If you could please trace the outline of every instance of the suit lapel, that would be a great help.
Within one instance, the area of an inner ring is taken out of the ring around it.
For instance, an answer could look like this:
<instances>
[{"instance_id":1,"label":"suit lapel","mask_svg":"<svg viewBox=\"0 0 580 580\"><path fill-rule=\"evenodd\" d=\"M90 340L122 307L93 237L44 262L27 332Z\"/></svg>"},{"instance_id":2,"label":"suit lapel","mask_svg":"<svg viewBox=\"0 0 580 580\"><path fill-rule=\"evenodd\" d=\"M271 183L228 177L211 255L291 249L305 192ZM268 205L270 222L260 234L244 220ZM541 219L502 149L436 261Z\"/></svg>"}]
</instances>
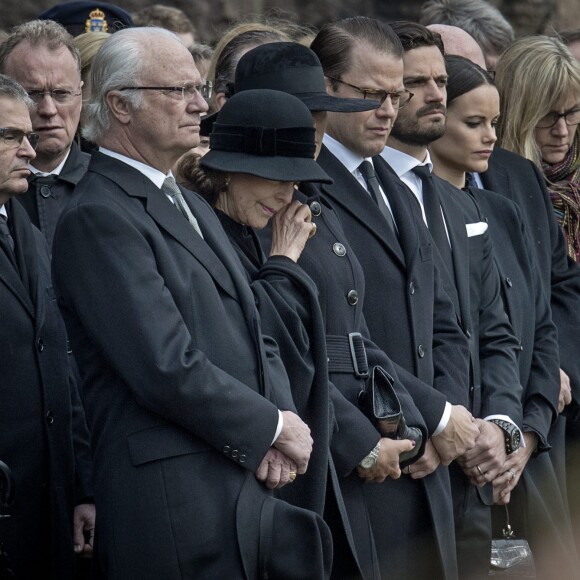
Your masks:
<instances>
[{"instance_id":1,"label":"suit lapel","mask_svg":"<svg viewBox=\"0 0 580 580\"><path fill-rule=\"evenodd\" d=\"M469 266L469 243L464 216L452 199L453 193L443 187L439 180L434 179L434 186L438 187L440 200L452 249L452 256L454 268L453 287L448 293L455 306L458 317L467 325L469 319L469 299L470 295Z\"/></svg>"},{"instance_id":2,"label":"suit lapel","mask_svg":"<svg viewBox=\"0 0 580 580\"><path fill-rule=\"evenodd\" d=\"M91 162L90 169L113 181L131 197L144 198L146 211L151 217L165 232L176 240L200 262L221 288L237 300L238 296L230 274L207 242L198 235L187 220L183 218L165 195L150 180L137 170L118 160L96 152ZM200 222L200 226L205 237L215 225Z\"/></svg>"},{"instance_id":3,"label":"suit lapel","mask_svg":"<svg viewBox=\"0 0 580 580\"><path fill-rule=\"evenodd\" d=\"M15 296L23 305L33 318L35 315L35 309L29 292L16 270L4 252L0 250L0 280ZM20 211L24 214L25 210L18 204L9 201L7 205L9 211L10 219L14 220L14 224L16 251L21 253L25 260L29 259L30 252L27 246L24 234L26 225L23 221Z\"/></svg>"},{"instance_id":4,"label":"suit lapel","mask_svg":"<svg viewBox=\"0 0 580 580\"><path fill-rule=\"evenodd\" d=\"M405 260L399 243L395 237L377 206L368 193L357 180L331 152L323 145L322 149L317 161L334 180L334 184L322 187L323 194L337 205L341 206L358 221L373 233L389 251L400 265L405 267Z\"/></svg>"}]
</instances>

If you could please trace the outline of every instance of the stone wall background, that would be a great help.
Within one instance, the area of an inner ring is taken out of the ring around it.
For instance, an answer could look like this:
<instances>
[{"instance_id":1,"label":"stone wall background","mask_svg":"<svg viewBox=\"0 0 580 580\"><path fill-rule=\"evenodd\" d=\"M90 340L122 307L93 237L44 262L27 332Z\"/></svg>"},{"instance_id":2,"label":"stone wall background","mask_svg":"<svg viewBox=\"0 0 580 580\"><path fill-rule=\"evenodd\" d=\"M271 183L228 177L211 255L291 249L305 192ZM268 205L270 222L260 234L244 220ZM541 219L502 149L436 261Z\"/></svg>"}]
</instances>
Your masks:
<instances>
[{"instance_id":1,"label":"stone wall background","mask_svg":"<svg viewBox=\"0 0 580 580\"><path fill-rule=\"evenodd\" d=\"M187 13L196 25L198 41L211 44L217 40L230 23L241 18L248 19L254 15L269 13L303 24L318 26L337 18L359 15L383 18L387 20L404 19L416 19L423 0L195 0L117 0L112 2L130 12L149 4L160 3L175 6ZM534 33L551 33L558 30L580 28L580 0L491 0L511 22L519 35ZM14 25L33 18L57 2L53 0L0 0L0 28L7 30Z\"/></svg>"}]
</instances>

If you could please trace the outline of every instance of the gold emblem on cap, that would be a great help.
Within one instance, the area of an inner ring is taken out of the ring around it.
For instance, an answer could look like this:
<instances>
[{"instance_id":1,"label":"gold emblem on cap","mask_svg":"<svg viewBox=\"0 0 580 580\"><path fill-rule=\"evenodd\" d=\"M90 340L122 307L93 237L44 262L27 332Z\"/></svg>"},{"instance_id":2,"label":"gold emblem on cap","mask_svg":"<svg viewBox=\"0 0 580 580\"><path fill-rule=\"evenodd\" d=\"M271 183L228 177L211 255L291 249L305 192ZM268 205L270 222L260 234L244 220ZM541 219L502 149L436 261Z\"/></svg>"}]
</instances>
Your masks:
<instances>
[{"instance_id":1,"label":"gold emblem on cap","mask_svg":"<svg viewBox=\"0 0 580 580\"><path fill-rule=\"evenodd\" d=\"M105 18L105 13L97 8L90 12L88 18L85 23L85 32L107 32L109 27Z\"/></svg>"}]
</instances>

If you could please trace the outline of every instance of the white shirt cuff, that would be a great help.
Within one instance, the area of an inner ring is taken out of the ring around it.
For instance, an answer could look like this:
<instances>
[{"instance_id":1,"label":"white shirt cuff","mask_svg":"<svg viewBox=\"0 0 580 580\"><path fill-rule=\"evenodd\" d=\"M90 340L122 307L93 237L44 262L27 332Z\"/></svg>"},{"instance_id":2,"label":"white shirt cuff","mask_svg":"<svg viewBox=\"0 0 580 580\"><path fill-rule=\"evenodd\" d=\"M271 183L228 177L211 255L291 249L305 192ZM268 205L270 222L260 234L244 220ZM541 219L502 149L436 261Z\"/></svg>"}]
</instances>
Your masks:
<instances>
[{"instance_id":1,"label":"white shirt cuff","mask_svg":"<svg viewBox=\"0 0 580 580\"><path fill-rule=\"evenodd\" d=\"M446 402L444 411L436 430L432 433L431 437L439 435L446 427L449 421L452 409L452 405L448 402Z\"/></svg>"},{"instance_id":2,"label":"white shirt cuff","mask_svg":"<svg viewBox=\"0 0 580 580\"><path fill-rule=\"evenodd\" d=\"M279 409L278 411L279 415L277 427L274 438L272 441L271 446L273 445L279 436L282 430L283 426L283 417L282 413Z\"/></svg>"}]
</instances>

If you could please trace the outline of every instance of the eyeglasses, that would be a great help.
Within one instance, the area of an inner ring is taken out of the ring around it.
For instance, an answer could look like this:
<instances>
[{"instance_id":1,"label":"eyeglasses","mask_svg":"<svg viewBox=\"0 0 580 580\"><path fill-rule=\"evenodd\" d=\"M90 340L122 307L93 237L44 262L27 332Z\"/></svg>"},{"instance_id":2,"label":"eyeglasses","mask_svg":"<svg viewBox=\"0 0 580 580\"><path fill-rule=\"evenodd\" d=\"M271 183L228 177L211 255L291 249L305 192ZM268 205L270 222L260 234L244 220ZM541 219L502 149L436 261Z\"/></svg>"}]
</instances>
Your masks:
<instances>
[{"instance_id":1,"label":"eyeglasses","mask_svg":"<svg viewBox=\"0 0 580 580\"><path fill-rule=\"evenodd\" d=\"M536 128L550 128L557 124L560 118L564 118L565 122L568 126L572 126L580 124L580 109L574 109L563 113L551 112L539 120L536 124Z\"/></svg>"},{"instance_id":2,"label":"eyeglasses","mask_svg":"<svg viewBox=\"0 0 580 580\"><path fill-rule=\"evenodd\" d=\"M399 109L405 106L411 99L414 95L413 93L405 89L400 91L390 92L378 89L367 89L356 86L336 78L327 75L327 79L343 84L352 88L363 95L363 99L369 99L378 101L382 105L389 96L393 109Z\"/></svg>"},{"instance_id":3,"label":"eyeglasses","mask_svg":"<svg viewBox=\"0 0 580 580\"><path fill-rule=\"evenodd\" d=\"M208 81L203 84L185 84L181 86L170 87L140 86L133 86L123 87L117 90L157 90L166 95L171 95L185 101L192 101L198 93L205 99L211 98L213 91L213 86L212 82Z\"/></svg>"},{"instance_id":4,"label":"eyeglasses","mask_svg":"<svg viewBox=\"0 0 580 580\"><path fill-rule=\"evenodd\" d=\"M35 149L38 143L39 135L33 132L27 133L21 130L12 128L0 128L0 134L5 144L13 148L21 146L25 137L26 137L32 148Z\"/></svg>"},{"instance_id":5,"label":"eyeglasses","mask_svg":"<svg viewBox=\"0 0 580 580\"><path fill-rule=\"evenodd\" d=\"M80 96L82 94L80 89L76 92L64 89L56 89L52 90L27 90L28 95L34 103L36 105L40 104L44 97L46 95L50 96L55 103L62 104L66 104L72 101L76 97Z\"/></svg>"}]
</instances>

